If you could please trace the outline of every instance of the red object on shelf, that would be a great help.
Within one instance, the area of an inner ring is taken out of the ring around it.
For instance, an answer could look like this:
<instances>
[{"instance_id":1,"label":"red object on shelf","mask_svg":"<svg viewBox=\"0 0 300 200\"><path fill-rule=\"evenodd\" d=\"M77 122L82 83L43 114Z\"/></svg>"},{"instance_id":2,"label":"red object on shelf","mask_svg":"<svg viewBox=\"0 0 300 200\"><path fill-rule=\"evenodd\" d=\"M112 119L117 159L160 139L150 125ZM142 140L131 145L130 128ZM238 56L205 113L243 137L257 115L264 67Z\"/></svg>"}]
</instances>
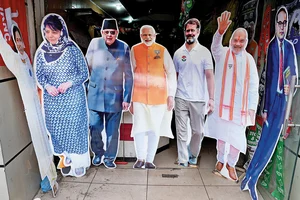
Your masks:
<instances>
[{"instance_id":1,"label":"red object on shelf","mask_svg":"<svg viewBox=\"0 0 300 200\"><path fill-rule=\"evenodd\" d=\"M115 164L120 165L127 165L129 163L125 161L117 161L116 159Z\"/></svg>"},{"instance_id":2,"label":"red object on shelf","mask_svg":"<svg viewBox=\"0 0 300 200\"><path fill-rule=\"evenodd\" d=\"M132 125L131 123L126 124L122 123L121 122L120 129L120 140L125 141L135 141L132 139L134 138L129 135L131 135Z\"/></svg>"}]
</instances>

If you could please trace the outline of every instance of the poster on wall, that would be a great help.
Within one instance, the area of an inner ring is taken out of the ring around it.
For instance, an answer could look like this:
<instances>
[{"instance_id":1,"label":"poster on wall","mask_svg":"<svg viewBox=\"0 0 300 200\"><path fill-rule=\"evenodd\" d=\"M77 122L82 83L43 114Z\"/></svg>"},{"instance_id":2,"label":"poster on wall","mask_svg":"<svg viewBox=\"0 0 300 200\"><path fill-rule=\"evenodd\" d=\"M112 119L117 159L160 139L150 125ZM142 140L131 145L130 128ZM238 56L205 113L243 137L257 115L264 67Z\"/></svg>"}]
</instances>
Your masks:
<instances>
[{"instance_id":1,"label":"poster on wall","mask_svg":"<svg viewBox=\"0 0 300 200\"><path fill-rule=\"evenodd\" d=\"M300 9L300 4L299 0L294 0L294 1L290 3L285 5L289 13L289 20L287 36L286 36L294 45L297 56L299 56L300 54L300 27L299 23Z\"/></svg>"},{"instance_id":2,"label":"poster on wall","mask_svg":"<svg viewBox=\"0 0 300 200\"><path fill-rule=\"evenodd\" d=\"M239 27L243 27L247 30L248 34L248 44L246 48L246 51L252 55L255 61L255 63L257 63L258 53L258 45L256 41L254 40L256 27L258 15L258 10L259 0L245 0L243 4L239 19L240 19L239 23Z\"/></svg>"},{"instance_id":3,"label":"poster on wall","mask_svg":"<svg viewBox=\"0 0 300 200\"><path fill-rule=\"evenodd\" d=\"M25 51L28 55L30 59L30 52L28 40L27 24L26 19L26 10L25 3L24 1L6 0L0 0L0 19L1 17L0 29L2 32L3 36L7 42L11 47L14 47L12 36L10 31L13 24L18 24L18 26L23 35L25 47ZM0 67L5 65L2 58L0 56Z\"/></svg>"},{"instance_id":4,"label":"poster on wall","mask_svg":"<svg viewBox=\"0 0 300 200\"><path fill-rule=\"evenodd\" d=\"M300 25L299 21L300 17L300 4L299 0L295 0L291 3L286 5L287 10L288 9L289 14L289 18L290 24L289 22L287 37L294 45L296 53L298 64L300 63ZM299 124L300 122L300 112L297 112L297 107L300 103L299 93L298 91L293 99L291 116L294 123ZM298 69L298 75L300 74L299 69L300 71L299 66ZM292 131L295 130L294 128Z\"/></svg>"},{"instance_id":5,"label":"poster on wall","mask_svg":"<svg viewBox=\"0 0 300 200\"><path fill-rule=\"evenodd\" d=\"M182 28L184 24L189 18L189 13L193 7L195 3L195 0L182 0L181 7L181 11L179 19L179 27L181 27Z\"/></svg>"},{"instance_id":6,"label":"poster on wall","mask_svg":"<svg viewBox=\"0 0 300 200\"><path fill-rule=\"evenodd\" d=\"M265 60L267 49L270 39L270 25L271 17L270 19L271 13L271 5L267 4L265 6L264 13L262 21L262 25L259 42L258 51L258 55L257 68L260 79L259 82L259 101L256 115L256 121L254 126L249 127L247 137L247 145L248 157L246 162L243 167L247 169L250 162L252 158L258 143L260 137L263 124L262 113L263 105L264 101L265 81Z\"/></svg>"},{"instance_id":7,"label":"poster on wall","mask_svg":"<svg viewBox=\"0 0 300 200\"><path fill-rule=\"evenodd\" d=\"M246 175L241 184L241 190L249 190L252 199L257 199L257 181L269 162L276 148L278 142L281 137L282 128L286 111L287 101L287 96L289 93L289 84L293 75L297 75L298 72L296 55L293 43L286 39L286 36L289 23L288 18L288 12L286 7L282 6L277 9L275 20L275 34L268 45L266 67L266 73L265 92L263 112L262 117L264 121L260 138L255 152L246 172ZM284 193L284 191L278 190L280 191Z\"/></svg>"}]
</instances>

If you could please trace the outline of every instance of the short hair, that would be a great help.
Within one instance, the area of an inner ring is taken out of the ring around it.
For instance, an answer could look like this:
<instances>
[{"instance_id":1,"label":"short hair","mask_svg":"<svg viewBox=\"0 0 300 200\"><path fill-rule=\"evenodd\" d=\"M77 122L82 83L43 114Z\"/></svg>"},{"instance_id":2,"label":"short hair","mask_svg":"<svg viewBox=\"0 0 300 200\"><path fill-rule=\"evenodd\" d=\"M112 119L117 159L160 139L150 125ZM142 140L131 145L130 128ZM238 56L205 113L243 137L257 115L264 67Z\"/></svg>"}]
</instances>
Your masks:
<instances>
[{"instance_id":1,"label":"short hair","mask_svg":"<svg viewBox=\"0 0 300 200\"><path fill-rule=\"evenodd\" d=\"M155 35L156 33L156 32L153 26L149 25L143 25L140 29L140 34L142 34L143 29L147 28L151 29L154 33Z\"/></svg>"},{"instance_id":2,"label":"short hair","mask_svg":"<svg viewBox=\"0 0 300 200\"><path fill-rule=\"evenodd\" d=\"M243 32L245 35L245 42L246 40L245 45L243 48L245 49L247 47L248 41L248 33L246 29L241 27L238 28L232 33L229 44L231 45L231 43L235 34L238 32Z\"/></svg>"},{"instance_id":3,"label":"short hair","mask_svg":"<svg viewBox=\"0 0 300 200\"><path fill-rule=\"evenodd\" d=\"M280 7L277 12L276 15L276 23L278 21L278 17L279 13L283 11L287 16L288 16L288 15L287 11L285 7Z\"/></svg>"},{"instance_id":4,"label":"short hair","mask_svg":"<svg viewBox=\"0 0 300 200\"><path fill-rule=\"evenodd\" d=\"M57 30L61 31L63 28L63 27L62 23L58 16L54 15L51 15L47 17L44 22L44 29L47 26L49 26L50 29L57 31Z\"/></svg>"},{"instance_id":5,"label":"short hair","mask_svg":"<svg viewBox=\"0 0 300 200\"><path fill-rule=\"evenodd\" d=\"M16 35L15 36L16 32L18 32L22 40L23 40L23 38L19 28L17 26L13 25L13 31L12 29L13 34L13 38L15 41Z\"/></svg>"},{"instance_id":6,"label":"short hair","mask_svg":"<svg viewBox=\"0 0 300 200\"><path fill-rule=\"evenodd\" d=\"M201 28L201 24L199 20L195 18L190 18L192 19L188 19L185 23L184 26L184 30L186 30L186 26L189 24L195 25L198 27L196 28L200 30Z\"/></svg>"}]
</instances>

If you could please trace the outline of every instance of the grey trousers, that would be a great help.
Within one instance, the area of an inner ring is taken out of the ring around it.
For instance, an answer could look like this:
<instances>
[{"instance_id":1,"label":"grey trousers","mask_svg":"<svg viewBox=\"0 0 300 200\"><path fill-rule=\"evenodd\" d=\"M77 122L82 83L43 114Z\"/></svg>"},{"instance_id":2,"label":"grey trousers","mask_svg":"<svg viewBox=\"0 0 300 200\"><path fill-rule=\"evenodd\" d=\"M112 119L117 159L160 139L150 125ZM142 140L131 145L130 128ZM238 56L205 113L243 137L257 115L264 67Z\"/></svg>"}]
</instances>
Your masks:
<instances>
[{"instance_id":1,"label":"grey trousers","mask_svg":"<svg viewBox=\"0 0 300 200\"><path fill-rule=\"evenodd\" d=\"M180 163L187 163L189 160L189 156L193 156L198 157L201 147L201 143L204 136L204 123L205 117L204 112L205 106L205 102L193 102L185 100L179 98L175 98L175 121L176 127L177 141L178 159ZM190 119L191 133L191 138L190 142L186 140L188 140L188 136L187 125L188 119Z\"/></svg>"}]
</instances>

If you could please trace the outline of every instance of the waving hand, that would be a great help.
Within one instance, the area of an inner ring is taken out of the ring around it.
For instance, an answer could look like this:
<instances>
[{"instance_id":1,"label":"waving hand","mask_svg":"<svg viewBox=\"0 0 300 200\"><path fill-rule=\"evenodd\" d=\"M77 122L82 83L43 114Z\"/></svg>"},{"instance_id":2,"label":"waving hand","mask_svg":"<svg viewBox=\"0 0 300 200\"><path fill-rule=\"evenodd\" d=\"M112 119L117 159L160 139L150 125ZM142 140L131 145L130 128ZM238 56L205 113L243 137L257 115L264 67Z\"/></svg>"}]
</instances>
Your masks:
<instances>
[{"instance_id":1,"label":"waving hand","mask_svg":"<svg viewBox=\"0 0 300 200\"><path fill-rule=\"evenodd\" d=\"M223 35L225 33L229 26L232 22L230 19L231 13L232 12L224 11L221 15L217 20L218 20L218 30L219 34Z\"/></svg>"}]
</instances>

